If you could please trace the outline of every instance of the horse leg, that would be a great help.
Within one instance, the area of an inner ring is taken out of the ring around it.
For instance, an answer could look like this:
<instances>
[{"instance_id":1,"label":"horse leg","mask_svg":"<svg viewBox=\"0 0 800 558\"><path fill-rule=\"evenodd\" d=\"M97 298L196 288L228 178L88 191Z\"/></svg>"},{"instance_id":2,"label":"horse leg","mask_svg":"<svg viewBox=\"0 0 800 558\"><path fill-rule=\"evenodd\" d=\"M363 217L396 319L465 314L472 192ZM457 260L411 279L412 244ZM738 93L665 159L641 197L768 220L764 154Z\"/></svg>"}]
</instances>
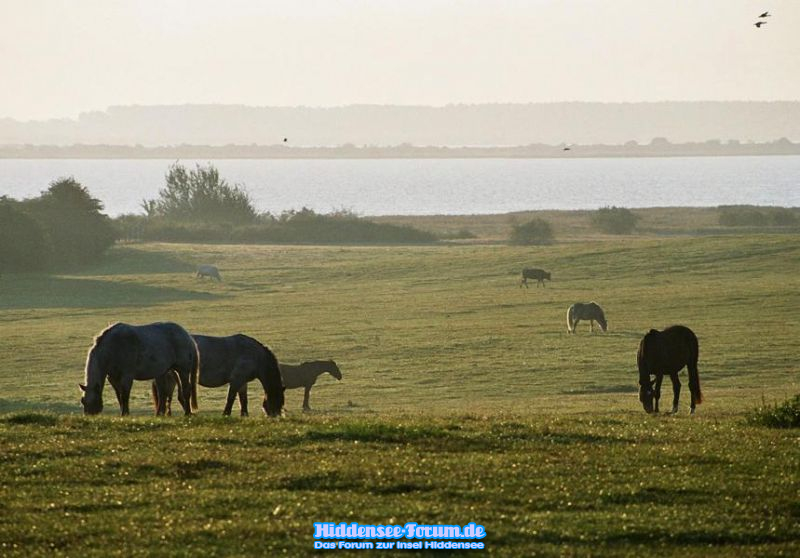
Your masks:
<instances>
[{"instance_id":1,"label":"horse leg","mask_svg":"<svg viewBox=\"0 0 800 558\"><path fill-rule=\"evenodd\" d=\"M661 394L661 387L663 379L663 374L656 374L656 378L654 390L654 412L659 414L659 401Z\"/></svg>"},{"instance_id":2,"label":"horse leg","mask_svg":"<svg viewBox=\"0 0 800 558\"><path fill-rule=\"evenodd\" d=\"M240 377L233 376L230 381L226 404L223 410L223 416L230 416L234 402L240 389L246 384L246 380Z\"/></svg>"},{"instance_id":3,"label":"horse leg","mask_svg":"<svg viewBox=\"0 0 800 558\"><path fill-rule=\"evenodd\" d=\"M129 400L133 382L133 377L123 377L119 383L119 395L121 411L121 416L125 416L129 415Z\"/></svg>"},{"instance_id":4,"label":"horse leg","mask_svg":"<svg viewBox=\"0 0 800 558\"><path fill-rule=\"evenodd\" d=\"M673 395L674 393L673 401L672 414L677 413L678 409L681 384L677 372L670 375L673 387Z\"/></svg>"},{"instance_id":5,"label":"horse leg","mask_svg":"<svg viewBox=\"0 0 800 558\"><path fill-rule=\"evenodd\" d=\"M154 379L156 399L155 404L156 408L155 412L156 416L171 415L171 402L172 392L174 388L174 381L171 375L172 371Z\"/></svg>"},{"instance_id":6,"label":"horse leg","mask_svg":"<svg viewBox=\"0 0 800 558\"><path fill-rule=\"evenodd\" d=\"M594 320L591 320L590 318L590 332L593 332L593 326Z\"/></svg>"},{"instance_id":7,"label":"horse leg","mask_svg":"<svg viewBox=\"0 0 800 558\"><path fill-rule=\"evenodd\" d=\"M305 389L304 393L303 410L306 411L310 411L311 409L309 403L309 399L311 386L306 386Z\"/></svg>"},{"instance_id":8,"label":"horse leg","mask_svg":"<svg viewBox=\"0 0 800 558\"><path fill-rule=\"evenodd\" d=\"M108 380L110 385L111 385L114 390L118 403L120 406L120 408L122 408L122 404L121 393L119 388L118 383L109 376L108 375Z\"/></svg>"},{"instance_id":9,"label":"horse leg","mask_svg":"<svg viewBox=\"0 0 800 558\"><path fill-rule=\"evenodd\" d=\"M191 372L187 370L182 371L177 371L173 372L171 371L166 374L171 375L177 373L179 384L179 400L184 410L185 415L188 416L192 414L191 405L191 394L192 390L191 381Z\"/></svg>"},{"instance_id":10,"label":"horse leg","mask_svg":"<svg viewBox=\"0 0 800 558\"><path fill-rule=\"evenodd\" d=\"M238 396L240 404L240 413L243 417L249 415L248 410L248 402L247 387L247 383L245 383L238 392Z\"/></svg>"}]
</instances>

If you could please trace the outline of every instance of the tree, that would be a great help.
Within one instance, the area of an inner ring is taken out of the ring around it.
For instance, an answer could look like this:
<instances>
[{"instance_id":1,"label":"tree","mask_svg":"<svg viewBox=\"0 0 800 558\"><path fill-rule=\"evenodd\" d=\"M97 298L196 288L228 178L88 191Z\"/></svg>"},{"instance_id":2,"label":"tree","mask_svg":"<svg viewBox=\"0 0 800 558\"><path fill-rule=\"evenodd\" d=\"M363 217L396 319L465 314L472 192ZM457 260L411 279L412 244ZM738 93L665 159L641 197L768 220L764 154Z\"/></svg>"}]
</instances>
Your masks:
<instances>
[{"instance_id":1,"label":"tree","mask_svg":"<svg viewBox=\"0 0 800 558\"><path fill-rule=\"evenodd\" d=\"M39 198L23 202L23 207L40 225L45 232L53 249L50 263L57 266L66 265L84 264L99 258L116 240L116 231L110 219L100 211L104 208L101 202L90 195L89 191L72 177L56 179Z\"/></svg>"},{"instance_id":2,"label":"tree","mask_svg":"<svg viewBox=\"0 0 800 558\"><path fill-rule=\"evenodd\" d=\"M630 234L635 227L639 217L626 208L612 206L599 209L592 214L591 218L591 222L593 226L603 232L610 234Z\"/></svg>"},{"instance_id":3,"label":"tree","mask_svg":"<svg viewBox=\"0 0 800 558\"><path fill-rule=\"evenodd\" d=\"M210 163L206 168L199 165L193 170L188 171L183 165L176 163L169 168L165 178L167 186L159 191L159 198L155 200L144 200L141 205L148 217L159 218L167 218L174 221L210 223L228 223L243 224L255 222L258 215L246 191L238 186L231 186L219 176L219 171Z\"/></svg>"},{"instance_id":4,"label":"tree","mask_svg":"<svg viewBox=\"0 0 800 558\"><path fill-rule=\"evenodd\" d=\"M539 245L551 243L553 239L553 232L550 223L540 218L535 218L525 223L513 225L510 237L510 243L520 245Z\"/></svg>"}]
</instances>

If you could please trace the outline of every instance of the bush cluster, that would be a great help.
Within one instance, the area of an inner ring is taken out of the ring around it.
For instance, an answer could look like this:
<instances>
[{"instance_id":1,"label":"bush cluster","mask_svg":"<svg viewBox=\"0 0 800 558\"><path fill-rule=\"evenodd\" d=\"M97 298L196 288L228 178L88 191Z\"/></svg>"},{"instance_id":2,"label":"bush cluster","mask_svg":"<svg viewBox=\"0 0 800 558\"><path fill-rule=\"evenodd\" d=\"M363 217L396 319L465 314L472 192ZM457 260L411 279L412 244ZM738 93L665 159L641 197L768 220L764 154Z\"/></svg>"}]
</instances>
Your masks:
<instances>
[{"instance_id":1,"label":"bush cluster","mask_svg":"<svg viewBox=\"0 0 800 558\"><path fill-rule=\"evenodd\" d=\"M627 208L613 206L600 208L591 215L591 222L593 227L607 234L628 234L632 233L636 226L639 217Z\"/></svg>"},{"instance_id":2,"label":"bush cluster","mask_svg":"<svg viewBox=\"0 0 800 558\"><path fill-rule=\"evenodd\" d=\"M535 218L524 223L512 225L512 229L510 237L510 243L518 245L540 245L552 243L553 238L553 232L552 227L548 221L539 218Z\"/></svg>"},{"instance_id":3,"label":"bush cluster","mask_svg":"<svg viewBox=\"0 0 800 558\"><path fill-rule=\"evenodd\" d=\"M719 224L723 226L732 227L738 227L747 226L754 227L777 226L797 226L800 222L797 213L788 208L774 207L734 206L719 206Z\"/></svg>"},{"instance_id":4,"label":"bush cluster","mask_svg":"<svg viewBox=\"0 0 800 558\"><path fill-rule=\"evenodd\" d=\"M72 268L95 261L114 243L117 233L112 221L102 213L102 204L91 196L87 189L71 177L55 180L39 197L22 201L0 198L0 264L5 271L24 271Z\"/></svg>"},{"instance_id":5,"label":"bush cluster","mask_svg":"<svg viewBox=\"0 0 800 558\"><path fill-rule=\"evenodd\" d=\"M800 428L800 395L796 395L780 404L770 405L764 405L754 410L750 415L748 421L752 424L776 428Z\"/></svg>"}]
</instances>

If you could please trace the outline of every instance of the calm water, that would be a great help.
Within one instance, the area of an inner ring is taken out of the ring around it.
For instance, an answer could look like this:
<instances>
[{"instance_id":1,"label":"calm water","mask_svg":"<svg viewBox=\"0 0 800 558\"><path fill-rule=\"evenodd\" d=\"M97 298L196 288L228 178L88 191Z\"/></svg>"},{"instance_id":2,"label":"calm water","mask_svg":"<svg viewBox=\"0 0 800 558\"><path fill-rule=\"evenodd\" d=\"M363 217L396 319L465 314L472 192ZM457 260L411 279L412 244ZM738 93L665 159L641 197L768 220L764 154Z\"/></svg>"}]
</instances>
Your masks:
<instances>
[{"instance_id":1,"label":"calm water","mask_svg":"<svg viewBox=\"0 0 800 558\"><path fill-rule=\"evenodd\" d=\"M632 207L675 206L714 206L724 204L744 204L800 206L800 156L736 157L565 159L501 159L239 160L227 159L211 161L228 181L245 186L259 210L275 213L304 206L322 212L345 208L364 215L410 214L483 214L535 209L591 209L609 205ZM171 160L6 160L0 160L0 193L17 199L36 196L56 177L73 176L105 204L108 214L139 213L141 199L157 197ZM196 161L184 160L191 167Z\"/></svg>"}]
</instances>

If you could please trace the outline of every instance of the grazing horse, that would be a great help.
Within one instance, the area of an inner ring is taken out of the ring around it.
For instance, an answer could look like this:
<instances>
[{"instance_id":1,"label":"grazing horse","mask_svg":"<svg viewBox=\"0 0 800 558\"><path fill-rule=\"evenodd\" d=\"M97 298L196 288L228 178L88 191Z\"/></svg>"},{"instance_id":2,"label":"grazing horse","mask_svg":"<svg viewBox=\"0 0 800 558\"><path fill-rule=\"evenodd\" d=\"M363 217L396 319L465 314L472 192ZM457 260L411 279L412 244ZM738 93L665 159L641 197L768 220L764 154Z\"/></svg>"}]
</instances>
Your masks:
<instances>
[{"instance_id":1,"label":"grazing horse","mask_svg":"<svg viewBox=\"0 0 800 558\"><path fill-rule=\"evenodd\" d=\"M544 280L551 280L551 273L537 268L526 268L522 270L522 278L520 282L520 289L524 283L526 288L528 288L527 279L537 279L537 288L540 283L544 287L545 285Z\"/></svg>"},{"instance_id":2,"label":"grazing horse","mask_svg":"<svg viewBox=\"0 0 800 558\"><path fill-rule=\"evenodd\" d=\"M303 406L303 411L310 411L309 399L311 387L315 384L317 377L326 372L338 380L342 380L342 374L336 363L332 360L321 360L317 361L305 362L299 365L291 365L280 362L279 366L285 387L289 389L305 387ZM240 402L245 401L241 404L246 406L247 392L247 387L245 384L239 392Z\"/></svg>"},{"instance_id":3,"label":"grazing horse","mask_svg":"<svg viewBox=\"0 0 800 558\"><path fill-rule=\"evenodd\" d=\"M246 388L247 382L258 378L264 390L263 410L269 417L280 416L284 402L284 388L277 360L272 351L256 340L243 334L238 334L226 337L216 337L201 335L192 335L197 344L201 363L199 377L199 384L205 387L220 387L229 383L227 400L223 412L226 416L231 414L232 407L237 393ZM153 382L152 390L154 403L158 405L164 400L168 410L171 406L172 393L175 386L175 376L169 376L162 382ZM243 417L248 415L246 394L243 399L240 395L241 413Z\"/></svg>"},{"instance_id":4,"label":"grazing horse","mask_svg":"<svg viewBox=\"0 0 800 558\"><path fill-rule=\"evenodd\" d=\"M81 402L85 414L98 414L103 410L102 393L106 377L114 390L123 416L129 415L129 397L134 380L153 380L167 377L179 379L183 397L182 404L186 415L197 409L196 397L191 397L196 389L199 359L197 346L191 336L178 324L166 322L139 326L117 323L100 332L88 353L85 370L85 384L78 384L83 392ZM156 406L156 415L163 415L166 409L163 402Z\"/></svg>"},{"instance_id":5,"label":"grazing horse","mask_svg":"<svg viewBox=\"0 0 800 558\"><path fill-rule=\"evenodd\" d=\"M205 264L198 266L197 270L196 277L200 278L205 277L215 278L218 282L221 282L221 277L218 269L216 266Z\"/></svg>"},{"instance_id":6,"label":"grazing horse","mask_svg":"<svg viewBox=\"0 0 800 558\"><path fill-rule=\"evenodd\" d=\"M680 325L674 325L662 331L651 329L640 342L637 354L637 361L639 373L639 398L646 413L659 412L659 403L662 380L664 375L669 375L672 382L674 395L672 413L677 413L681 384L677 374L686 365L688 372L691 401L690 414L694 414L696 405L702 403L703 399L701 391L698 370L699 345L696 335L687 327ZM651 376L655 376L655 380L651 380Z\"/></svg>"},{"instance_id":7,"label":"grazing horse","mask_svg":"<svg viewBox=\"0 0 800 558\"><path fill-rule=\"evenodd\" d=\"M299 365L291 365L282 363L279 365L286 389L290 389L304 387L303 411L311 411L309 403L310 390L315 383L318 376L326 372L338 380L342 380L342 374L336 363L332 360L321 360L317 361L305 362Z\"/></svg>"},{"instance_id":8,"label":"grazing horse","mask_svg":"<svg viewBox=\"0 0 800 558\"><path fill-rule=\"evenodd\" d=\"M593 331L593 325L596 320L600 326L602 331L607 331L608 324L602 308L595 302L587 303L576 303L569 307L567 314L567 319L568 333L575 333L577 325L580 320L590 320L590 331Z\"/></svg>"}]
</instances>

